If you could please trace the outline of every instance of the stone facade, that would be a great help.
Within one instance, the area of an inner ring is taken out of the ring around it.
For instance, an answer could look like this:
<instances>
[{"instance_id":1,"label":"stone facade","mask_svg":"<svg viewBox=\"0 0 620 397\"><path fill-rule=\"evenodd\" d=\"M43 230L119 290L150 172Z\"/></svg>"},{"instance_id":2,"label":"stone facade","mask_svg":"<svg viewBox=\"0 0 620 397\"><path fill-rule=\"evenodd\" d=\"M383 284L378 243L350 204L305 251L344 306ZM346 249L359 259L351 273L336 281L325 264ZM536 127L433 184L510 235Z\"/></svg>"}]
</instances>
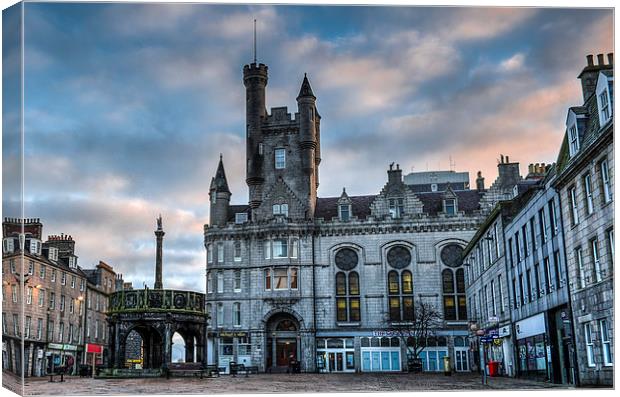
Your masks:
<instances>
[{"instance_id":1,"label":"stone facade","mask_svg":"<svg viewBox=\"0 0 620 397\"><path fill-rule=\"evenodd\" d=\"M558 175L555 186L559 193L562 205L561 215L564 228L569 287L575 336L579 348L577 352L578 380L581 385L613 385L614 318L613 309L613 232L614 210L613 206L614 176L613 129L613 59L610 53L606 64L603 55L598 55L598 64L594 65L592 55L588 56L588 64L579 76L582 82L584 102L582 106L569 108L567 120L567 130L558 160Z\"/></svg>"},{"instance_id":2,"label":"stone facade","mask_svg":"<svg viewBox=\"0 0 620 397\"><path fill-rule=\"evenodd\" d=\"M389 165L387 182L377 195L348 196L345 189L340 197L316 198L320 158L320 117L316 109L316 100L308 79L304 77L298 98L298 110L293 118L286 108L272 108L269 115L265 106L266 66L253 64L244 68L247 103L247 182L249 189L248 205L230 205L231 196L221 158L210 188L211 218L204 231L207 254L207 310L209 314L207 356L209 362L227 370L230 360L257 367L262 371L288 370L290 362L299 361L301 371L400 371L407 368L407 348L393 336L394 327L406 322L413 310L412 302L427 302L442 314L441 326L422 354L426 370L442 370L444 355L458 361L457 370L470 370L464 275L459 256L498 197L503 197L521 179L516 162L499 164L500 177L491 189L484 189L484 180L479 174L477 190L459 190L447 185L434 192L421 185L405 184L400 166Z\"/></svg>"}]
</instances>

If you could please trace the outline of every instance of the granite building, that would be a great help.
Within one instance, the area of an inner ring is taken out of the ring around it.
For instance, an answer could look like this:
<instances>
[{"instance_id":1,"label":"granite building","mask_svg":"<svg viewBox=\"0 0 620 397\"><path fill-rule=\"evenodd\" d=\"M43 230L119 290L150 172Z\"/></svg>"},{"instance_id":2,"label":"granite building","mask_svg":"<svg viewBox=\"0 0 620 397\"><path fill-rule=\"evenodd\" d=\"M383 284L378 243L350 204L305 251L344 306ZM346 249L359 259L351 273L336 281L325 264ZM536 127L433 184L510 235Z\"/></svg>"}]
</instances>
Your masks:
<instances>
[{"instance_id":1,"label":"granite building","mask_svg":"<svg viewBox=\"0 0 620 397\"><path fill-rule=\"evenodd\" d=\"M227 369L230 361L258 367L262 371L286 370L291 361L299 361L303 371L349 372L358 371L402 371L407 365L406 346L394 335L393 328L412 320L415 302L426 302L441 312L442 322L434 337L428 339L420 357L427 371L443 371L443 356L451 357L458 371L468 371L470 366L464 274L460 254L498 199L511 195L515 184L521 180L517 163L502 162L498 165L499 177L489 189L484 189L484 179L479 173L475 190L469 189L468 182L431 186L424 176L420 184L404 182L400 166L389 165L386 184L375 195L349 196L344 188L340 197L317 198L321 157L321 119L308 78L304 75L297 101L298 110L292 115L286 107L266 108L267 65L253 63L243 68L243 79L246 89L246 159L249 196L247 205L231 205L231 195L221 157L210 187L210 223L204 228L204 241L207 252L207 310L209 315L207 355L209 363Z\"/></svg>"},{"instance_id":2,"label":"granite building","mask_svg":"<svg viewBox=\"0 0 620 397\"><path fill-rule=\"evenodd\" d=\"M599 54L595 65L592 54L587 56L587 65L580 74L583 96L583 105L569 108L566 123L566 131L558 159L557 177L554 183L561 199L561 214L564 232L569 285L575 336L577 343L578 382L583 385L613 385L614 348L613 335L614 316L613 312L614 256L614 202L613 103L613 54L607 54L607 63L603 54Z\"/></svg>"}]
</instances>

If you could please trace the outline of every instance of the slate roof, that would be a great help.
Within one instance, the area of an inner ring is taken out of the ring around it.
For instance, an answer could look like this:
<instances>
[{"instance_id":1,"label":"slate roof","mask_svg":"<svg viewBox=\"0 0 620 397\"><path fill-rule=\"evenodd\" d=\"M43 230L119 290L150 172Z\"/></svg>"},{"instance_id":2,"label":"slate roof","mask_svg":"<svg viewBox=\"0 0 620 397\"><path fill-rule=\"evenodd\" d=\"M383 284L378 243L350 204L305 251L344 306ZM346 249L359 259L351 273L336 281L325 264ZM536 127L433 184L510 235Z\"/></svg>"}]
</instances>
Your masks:
<instances>
[{"instance_id":1,"label":"slate roof","mask_svg":"<svg viewBox=\"0 0 620 397\"><path fill-rule=\"evenodd\" d=\"M333 217L338 217L338 201L341 197L330 197L326 198L317 198L317 201L315 211L315 218L322 218L326 221L331 221ZM370 214L370 206L377 196L375 195L366 195L364 196L349 196L351 203L352 216L354 216L360 219L366 219Z\"/></svg>"},{"instance_id":2,"label":"slate roof","mask_svg":"<svg viewBox=\"0 0 620 397\"><path fill-rule=\"evenodd\" d=\"M465 190L461 191L453 191L457 198L458 211L464 211L467 215L472 213L480 208L479 204L481 195L477 190ZM417 193L416 195L424 205L423 211L431 215L436 215L443 211L443 198L446 192L430 192L426 193Z\"/></svg>"},{"instance_id":3,"label":"slate roof","mask_svg":"<svg viewBox=\"0 0 620 397\"><path fill-rule=\"evenodd\" d=\"M230 205L228 208L228 217L227 221L230 222L234 222L235 220L235 214L244 212L248 214L248 220L250 220L251 215L250 206L248 205Z\"/></svg>"}]
</instances>

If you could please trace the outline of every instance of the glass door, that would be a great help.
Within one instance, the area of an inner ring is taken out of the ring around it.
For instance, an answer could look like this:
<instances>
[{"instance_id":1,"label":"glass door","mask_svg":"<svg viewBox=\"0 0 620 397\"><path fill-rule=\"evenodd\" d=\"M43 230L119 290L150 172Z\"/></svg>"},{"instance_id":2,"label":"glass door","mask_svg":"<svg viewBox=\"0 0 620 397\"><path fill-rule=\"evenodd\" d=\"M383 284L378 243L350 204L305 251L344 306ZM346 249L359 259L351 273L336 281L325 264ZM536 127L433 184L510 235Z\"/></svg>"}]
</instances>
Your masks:
<instances>
[{"instance_id":1,"label":"glass door","mask_svg":"<svg viewBox=\"0 0 620 397\"><path fill-rule=\"evenodd\" d=\"M455 370L458 372L462 372L469 371L468 352L467 350L463 349L458 349L456 350L455 351Z\"/></svg>"}]
</instances>

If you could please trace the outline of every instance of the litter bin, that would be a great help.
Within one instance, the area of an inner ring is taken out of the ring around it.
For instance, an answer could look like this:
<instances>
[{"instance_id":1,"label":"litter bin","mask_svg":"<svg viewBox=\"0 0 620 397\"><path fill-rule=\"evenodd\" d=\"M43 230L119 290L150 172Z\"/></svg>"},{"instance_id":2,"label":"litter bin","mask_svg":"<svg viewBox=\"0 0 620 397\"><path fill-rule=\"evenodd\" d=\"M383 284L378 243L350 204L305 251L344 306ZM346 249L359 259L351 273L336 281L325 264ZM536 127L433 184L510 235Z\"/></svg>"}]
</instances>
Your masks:
<instances>
[{"instance_id":1,"label":"litter bin","mask_svg":"<svg viewBox=\"0 0 620 397\"><path fill-rule=\"evenodd\" d=\"M489 376L494 377L498 376L499 374L499 364L501 364L497 361L489 361L488 365L489 369Z\"/></svg>"},{"instance_id":2,"label":"litter bin","mask_svg":"<svg viewBox=\"0 0 620 397\"><path fill-rule=\"evenodd\" d=\"M443 357L444 371L444 375L447 376L451 376L451 367L450 358L449 356L445 356Z\"/></svg>"}]
</instances>

